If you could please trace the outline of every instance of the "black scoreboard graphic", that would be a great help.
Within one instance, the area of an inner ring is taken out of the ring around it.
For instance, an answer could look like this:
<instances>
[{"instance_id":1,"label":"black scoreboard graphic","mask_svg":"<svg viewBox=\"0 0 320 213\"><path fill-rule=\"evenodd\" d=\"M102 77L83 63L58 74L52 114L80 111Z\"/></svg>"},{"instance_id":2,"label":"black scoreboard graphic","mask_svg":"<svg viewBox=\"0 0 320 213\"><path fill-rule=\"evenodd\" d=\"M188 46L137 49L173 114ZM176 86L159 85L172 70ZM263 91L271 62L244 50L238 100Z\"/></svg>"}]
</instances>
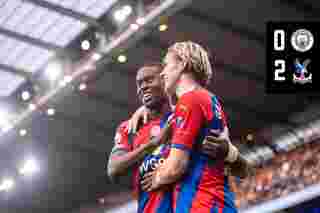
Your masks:
<instances>
[{"instance_id":1,"label":"black scoreboard graphic","mask_svg":"<svg viewBox=\"0 0 320 213\"><path fill-rule=\"evenodd\" d=\"M320 22L268 22L267 27L266 66L266 93L277 93L320 92L319 63L320 65Z\"/></svg>"}]
</instances>

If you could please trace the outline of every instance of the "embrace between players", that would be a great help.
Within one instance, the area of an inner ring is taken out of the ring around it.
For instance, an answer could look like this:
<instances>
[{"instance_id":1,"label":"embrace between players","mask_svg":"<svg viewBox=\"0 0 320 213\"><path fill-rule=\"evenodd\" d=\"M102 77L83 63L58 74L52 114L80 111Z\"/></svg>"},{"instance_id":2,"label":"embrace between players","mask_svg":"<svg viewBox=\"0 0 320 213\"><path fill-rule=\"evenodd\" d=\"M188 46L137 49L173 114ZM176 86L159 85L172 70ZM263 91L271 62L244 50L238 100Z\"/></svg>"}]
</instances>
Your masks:
<instances>
[{"instance_id":1,"label":"embrace between players","mask_svg":"<svg viewBox=\"0 0 320 213\"><path fill-rule=\"evenodd\" d=\"M138 213L222 213L237 213L233 194L230 190L228 183L228 175L225 168L229 169L232 174L241 178L247 176L250 171L250 166L240 154L238 150L230 141L225 115L219 99L206 88L212 76L212 70L207 52L198 44L189 41L176 43L169 48L163 64L147 64L137 71L136 81L138 98L144 104L134 114L131 119L120 124L115 135L115 143L109 158L108 169L108 175L112 179L124 174L128 174L129 170L133 172L133 183L138 201Z\"/></svg>"}]
</instances>

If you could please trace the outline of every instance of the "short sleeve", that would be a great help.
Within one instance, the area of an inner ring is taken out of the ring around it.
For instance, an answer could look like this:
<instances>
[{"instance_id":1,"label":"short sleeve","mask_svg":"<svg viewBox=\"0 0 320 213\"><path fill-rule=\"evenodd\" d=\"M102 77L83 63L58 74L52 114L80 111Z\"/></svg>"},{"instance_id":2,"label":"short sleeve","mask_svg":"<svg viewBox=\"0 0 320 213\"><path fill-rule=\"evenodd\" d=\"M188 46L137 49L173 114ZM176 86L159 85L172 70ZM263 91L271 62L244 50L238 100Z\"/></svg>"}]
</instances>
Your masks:
<instances>
[{"instance_id":1,"label":"short sleeve","mask_svg":"<svg viewBox=\"0 0 320 213\"><path fill-rule=\"evenodd\" d=\"M205 121L205 117L201 105L199 101L197 101L197 96L191 95L187 95L181 97L176 106L174 114L173 129L173 137L171 147L180 149L184 150L188 152L191 151L199 133L202 125Z\"/></svg>"},{"instance_id":2,"label":"short sleeve","mask_svg":"<svg viewBox=\"0 0 320 213\"><path fill-rule=\"evenodd\" d=\"M221 124L218 125L222 127L220 128L225 128L223 127L228 126L227 123L227 118L225 113L223 109L222 103L218 97L214 95L215 96L212 96L213 105L213 109L214 117L217 121L221 123Z\"/></svg>"},{"instance_id":3,"label":"short sleeve","mask_svg":"<svg viewBox=\"0 0 320 213\"><path fill-rule=\"evenodd\" d=\"M114 145L111 152L112 153L116 152L120 150L130 152L128 151L132 151L132 144L129 143L127 128L127 122L124 122L120 125L119 125L116 131L114 138Z\"/></svg>"}]
</instances>

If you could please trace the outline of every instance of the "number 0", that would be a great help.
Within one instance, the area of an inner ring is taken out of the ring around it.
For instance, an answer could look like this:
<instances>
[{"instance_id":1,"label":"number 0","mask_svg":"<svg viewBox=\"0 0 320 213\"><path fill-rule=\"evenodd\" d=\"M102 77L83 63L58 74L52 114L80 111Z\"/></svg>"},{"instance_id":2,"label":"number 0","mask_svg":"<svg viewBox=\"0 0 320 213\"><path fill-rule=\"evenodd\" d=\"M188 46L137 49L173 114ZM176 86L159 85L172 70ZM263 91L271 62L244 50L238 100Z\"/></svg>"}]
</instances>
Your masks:
<instances>
[{"instance_id":1,"label":"number 0","mask_svg":"<svg viewBox=\"0 0 320 213\"><path fill-rule=\"evenodd\" d=\"M283 51L285 48L285 32L282 30L275 30L274 33L274 50L279 51ZM280 40L279 38L280 36Z\"/></svg>"},{"instance_id":2,"label":"number 0","mask_svg":"<svg viewBox=\"0 0 320 213\"><path fill-rule=\"evenodd\" d=\"M285 81L285 77L283 76L279 76L279 74L281 74L285 72L285 61L283 60L277 59L279 60L275 60L274 64L276 68L275 70L275 74L274 79L276 81Z\"/></svg>"}]
</instances>

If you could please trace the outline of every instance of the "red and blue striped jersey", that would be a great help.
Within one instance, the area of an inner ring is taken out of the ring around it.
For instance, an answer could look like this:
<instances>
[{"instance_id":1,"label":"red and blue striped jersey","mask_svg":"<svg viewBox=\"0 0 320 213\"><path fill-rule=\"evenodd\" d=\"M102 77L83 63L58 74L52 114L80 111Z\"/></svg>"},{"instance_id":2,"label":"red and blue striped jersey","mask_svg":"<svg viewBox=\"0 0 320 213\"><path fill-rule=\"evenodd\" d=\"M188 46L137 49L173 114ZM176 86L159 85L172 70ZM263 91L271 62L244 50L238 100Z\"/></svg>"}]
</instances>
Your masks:
<instances>
[{"instance_id":1,"label":"red and blue striped jersey","mask_svg":"<svg viewBox=\"0 0 320 213\"><path fill-rule=\"evenodd\" d=\"M146 155L143 160L141 164L135 166L133 170L133 184L134 190L138 200L138 213L173 213L172 204L172 187L167 187L160 190L150 192L146 192L141 189L140 185L140 181L144 174L153 170L156 169L159 164L163 163L164 159L168 156L170 147L167 145L161 145L151 153ZM134 150L140 145L148 142L152 136L156 136L160 133L160 129L163 125L168 116L164 116L162 120L159 118L153 120L144 125L134 136L128 134L126 131L127 122L122 123L118 129L115 138L117 149L123 149L128 152Z\"/></svg>"},{"instance_id":2,"label":"red and blue striped jersey","mask_svg":"<svg viewBox=\"0 0 320 213\"><path fill-rule=\"evenodd\" d=\"M216 96L209 93L207 90L201 89L188 92L181 96L175 108L173 126L173 135L171 147L184 150L190 154L190 159L186 173L179 182L175 184L174 188L173 197L174 212L179 213L233 213L237 212L234 202L234 197L229 187L228 180L224 172L224 164L223 160L211 160L208 155L201 153L200 148L202 142L204 138L208 133L210 129L222 130L226 125L226 118L221 105Z\"/></svg>"}]
</instances>

